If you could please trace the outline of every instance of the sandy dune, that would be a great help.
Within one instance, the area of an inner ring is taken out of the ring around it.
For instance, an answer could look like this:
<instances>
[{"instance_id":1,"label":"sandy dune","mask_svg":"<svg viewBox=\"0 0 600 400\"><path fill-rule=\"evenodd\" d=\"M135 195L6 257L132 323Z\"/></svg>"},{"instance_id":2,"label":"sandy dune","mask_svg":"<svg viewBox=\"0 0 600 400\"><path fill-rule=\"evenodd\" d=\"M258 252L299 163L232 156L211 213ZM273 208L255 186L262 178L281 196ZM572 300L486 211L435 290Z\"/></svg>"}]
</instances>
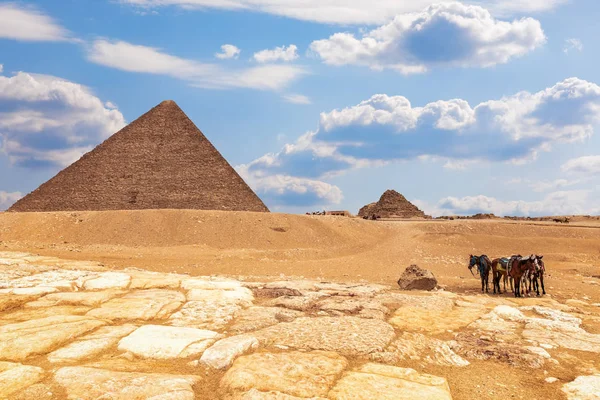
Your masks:
<instances>
[{"instance_id":1,"label":"sandy dune","mask_svg":"<svg viewBox=\"0 0 600 400\"><path fill-rule=\"evenodd\" d=\"M152 210L146 211L67 212L53 213L0 213L0 250L26 251L76 260L95 260L114 268L135 267L164 272L189 273L193 275L211 274L253 276L268 280L284 276L330 279L356 279L393 285L403 269L413 263L433 271L447 289L460 292L477 290L478 282L466 269L468 255L484 253L491 257L533 253L544 254L548 270L547 287L550 294L563 298L588 296L596 302L600 301L600 288L591 276L600 275L600 222L578 219L569 224L496 220L417 221L376 222L341 217L254 213L175 210Z\"/></svg>"}]
</instances>

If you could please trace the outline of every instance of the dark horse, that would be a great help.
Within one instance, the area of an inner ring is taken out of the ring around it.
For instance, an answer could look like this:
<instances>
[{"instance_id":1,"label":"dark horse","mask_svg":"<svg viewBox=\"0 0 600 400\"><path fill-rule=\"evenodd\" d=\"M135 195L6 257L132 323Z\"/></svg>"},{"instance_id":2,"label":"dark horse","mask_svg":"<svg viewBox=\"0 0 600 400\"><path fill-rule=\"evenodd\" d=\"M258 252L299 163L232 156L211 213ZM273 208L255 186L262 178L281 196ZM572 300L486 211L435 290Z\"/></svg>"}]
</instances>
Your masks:
<instances>
[{"instance_id":1,"label":"dark horse","mask_svg":"<svg viewBox=\"0 0 600 400\"><path fill-rule=\"evenodd\" d=\"M542 259L544 255L535 255L534 262L534 267L529 273L527 277L529 282L529 291L535 290L537 295L540 296L539 286L541 282L542 294L546 295L544 284L545 265Z\"/></svg>"},{"instance_id":2,"label":"dark horse","mask_svg":"<svg viewBox=\"0 0 600 400\"><path fill-rule=\"evenodd\" d=\"M536 259L534 255L524 258L523 257L512 259L512 265L510 271L510 275L513 279L514 285L514 289L515 297L522 297L522 288L521 288L523 277L526 277L529 273L535 269L534 263ZM523 284L523 289L527 289L525 284Z\"/></svg>"},{"instance_id":3,"label":"dark horse","mask_svg":"<svg viewBox=\"0 0 600 400\"><path fill-rule=\"evenodd\" d=\"M472 268L477 265L477 270L481 278L482 292L489 292L489 274L492 264L489 258L485 255L478 256L470 255L470 260L468 268L472 273ZM495 286L494 288L494 294L495 292Z\"/></svg>"}]
</instances>

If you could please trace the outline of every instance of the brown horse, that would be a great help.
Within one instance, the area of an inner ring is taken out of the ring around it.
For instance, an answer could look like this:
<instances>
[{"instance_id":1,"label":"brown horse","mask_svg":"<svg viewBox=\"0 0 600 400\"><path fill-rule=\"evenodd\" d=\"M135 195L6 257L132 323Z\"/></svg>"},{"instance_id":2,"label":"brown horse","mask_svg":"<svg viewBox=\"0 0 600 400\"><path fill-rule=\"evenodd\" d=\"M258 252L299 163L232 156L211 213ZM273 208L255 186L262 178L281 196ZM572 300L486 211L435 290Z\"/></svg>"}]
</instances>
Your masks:
<instances>
[{"instance_id":1,"label":"brown horse","mask_svg":"<svg viewBox=\"0 0 600 400\"><path fill-rule=\"evenodd\" d=\"M470 261L468 267L471 272L473 267L477 266L477 270L481 278L482 292L489 292L489 271L490 273L492 263L489 258L485 255L478 256L470 255ZM494 294L495 292L495 286L494 288Z\"/></svg>"},{"instance_id":2,"label":"brown horse","mask_svg":"<svg viewBox=\"0 0 600 400\"><path fill-rule=\"evenodd\" d=\"M534 264L534 268L529 273L527 277L529 282L529 292L535 289L537 296L540 296L539 287L541 281L542 294L546 295L544 284L545 265L542 259L544 255L535 255Z\"/></svg>"},{"instance_id":3,"label":"brown horse","mask_svg":"<svg viewBox=\"0 0 600 400\"><path fill-rule=\"evenodd\" d=\"M500 288L500 280L503 279L505 293L508 279L509 278L508 273L508 264L509 260L507 258L505 262L500 258L496 258L491 261L492 272L492 276L494 288L494 294L497 288L499 294L503 293ZM510 282L511 291L514 291L512 283L512 279Z\"/></svg>"},{"instance_id":4,"label":"brown horse","mask_svg":"<svg viewBox=\"0 0 600 400\"><path fill-rule=\"evenodd\" d=\"M522 297L522 292L521 287L523 278L527 276L531 271L535 269L534 261L536 260L534 254L526 258L517 258L512 260L510 275L513 279L514 283L514 289L515 297ZM526 284L523 284L523 289L527 289Z\"/></svg>"}]
</instances>

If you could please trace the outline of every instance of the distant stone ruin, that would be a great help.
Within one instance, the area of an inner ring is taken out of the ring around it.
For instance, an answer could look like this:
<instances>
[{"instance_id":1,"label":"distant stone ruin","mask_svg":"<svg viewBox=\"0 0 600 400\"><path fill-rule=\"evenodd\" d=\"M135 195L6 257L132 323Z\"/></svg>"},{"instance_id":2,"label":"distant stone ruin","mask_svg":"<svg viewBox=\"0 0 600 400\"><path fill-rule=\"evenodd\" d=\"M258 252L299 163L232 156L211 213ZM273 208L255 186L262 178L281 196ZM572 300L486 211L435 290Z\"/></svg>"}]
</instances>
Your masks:
<instances>
[{"instance_id":1,"label":"distant stone ruin","mask_svg":"<svg viewBox=\"0 0 600 400\"><path fill-rule=\"evenodd\" d=\"M268 212L267 207L180 108L174 101L164 101L112 136L34 191L15 203L9 210L22 212L159 209L189 209Z\"/></svg>"},{"instance_id":2,"label":"distant stone ruin","mask_svg":"<svg viewBox=\"0 0 600 400\"><path fill-rule=\"evenodd\" d=\"M387 190L381 197L378 202L372 203L365 206L360 209L358 216L367 219L392 218L431 218L413 204L408 201L403 195L394 190Z\"/></svg>"}]
</instances>

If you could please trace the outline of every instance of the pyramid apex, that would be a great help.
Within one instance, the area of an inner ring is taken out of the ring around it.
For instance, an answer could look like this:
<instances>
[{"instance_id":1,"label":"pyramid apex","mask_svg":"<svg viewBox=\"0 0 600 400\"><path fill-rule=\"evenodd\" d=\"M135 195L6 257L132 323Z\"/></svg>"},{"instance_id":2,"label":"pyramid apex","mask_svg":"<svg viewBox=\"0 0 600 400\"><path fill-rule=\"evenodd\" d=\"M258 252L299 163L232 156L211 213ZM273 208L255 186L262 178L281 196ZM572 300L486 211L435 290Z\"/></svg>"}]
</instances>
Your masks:
<instances>
[{"instance_id":1,"label":"pyramid apex","mask_svg":"<svg viewBox=\"0 0 600 400\"><path fill-rule=\"evenodd\" d=\"M165 100L163 101L158 105L177 105L175 101L173 100L167 99L169 100Z\"/></svg>"}]
</instances>

